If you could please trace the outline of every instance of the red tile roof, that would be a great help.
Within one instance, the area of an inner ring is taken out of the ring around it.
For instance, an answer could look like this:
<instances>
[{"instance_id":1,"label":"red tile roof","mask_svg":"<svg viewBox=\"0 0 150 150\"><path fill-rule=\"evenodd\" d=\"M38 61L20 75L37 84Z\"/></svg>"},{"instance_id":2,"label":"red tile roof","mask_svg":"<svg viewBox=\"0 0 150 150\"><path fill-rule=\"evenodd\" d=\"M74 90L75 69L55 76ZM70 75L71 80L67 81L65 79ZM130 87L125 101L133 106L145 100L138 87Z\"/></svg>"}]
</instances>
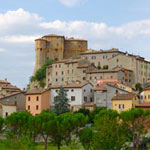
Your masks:
<instances>
[{"instance_id":1,"label":"red tile roof","mask_svg":"<svg viewBox=\"0 0 150 150\"><path fill-rule=\"evenodd\" d=\"M138 108L150 108L150 102L145 102L147 103L143 103L135 106Z\"/></svg>"}]
</instances>

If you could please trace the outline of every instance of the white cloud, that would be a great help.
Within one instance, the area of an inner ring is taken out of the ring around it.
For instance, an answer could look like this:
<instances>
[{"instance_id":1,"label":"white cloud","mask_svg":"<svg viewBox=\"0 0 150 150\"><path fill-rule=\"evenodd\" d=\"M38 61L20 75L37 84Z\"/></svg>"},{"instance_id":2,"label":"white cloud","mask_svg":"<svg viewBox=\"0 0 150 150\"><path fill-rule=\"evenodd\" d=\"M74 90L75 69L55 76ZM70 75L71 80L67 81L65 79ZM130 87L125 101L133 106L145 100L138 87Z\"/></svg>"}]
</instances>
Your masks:
<instances>
[{"instance_id":1,"label":"white cloud","mask_svg":"<svg viewBox=\"0 0 150 150\"><path fill-rule=\"evenodd\" d=\"M88 0L59 0L60 2L66 6L71 7L75 6L75 5L83 3L87 1Z\"/></svg>"},{"instance_id":2,"label":"white cloud","mask_svg":"<svg viewBox=\"0 0 150 150\"><path fill-rule=\"evenodd\" d=\"M129 53L140 54L148 59L150 56L148 55L149 51L150 31L150 19L143 20L131 22L118 26L110 26L105 23L101 22L74 21L69 22L57 20L50 22L43 21L43 20L39 15L28 12L22 9L19 9L15 11L9 11L0 15L0 52L6 51L4 53L0 53L0 78L9 78L18 85L21 86L25 84L23 83L28 83L28 78L32 75L33 69L33 65L29 62L34 62L35 54L34 40L37 38L42 36L46 34L55 34L64 35L68 37L83 38L88 40L89 48L102 49L106 49L114 47L125 51L129 49ZM16 72L12 75L12 69L9 68L13 68Z\"/></svg>"},{"instance_id":3,"label":"white cloud","mask_svg":"<svg viewBox=\"0 0 150 150\"><path fill-rule=\"evenodd\" d=\"M37 36L32 36L28 35L30 36L26 35L12 35L8 36L0 37L0 39L2 42L9 43L25 43L23 44L28 43L32 43L33 44L35 39L39 37L39 35Z\"/></svg>"},{"instance_id":4,"label":"white cloud","mask_svg":"<svg viewBox=\"0 0 150 150\"><path fill-rule=\"evenodd\" d=\"M4 48L0 48L0 52L4 52L6 50Z\"/></svg>"}]
</instances>

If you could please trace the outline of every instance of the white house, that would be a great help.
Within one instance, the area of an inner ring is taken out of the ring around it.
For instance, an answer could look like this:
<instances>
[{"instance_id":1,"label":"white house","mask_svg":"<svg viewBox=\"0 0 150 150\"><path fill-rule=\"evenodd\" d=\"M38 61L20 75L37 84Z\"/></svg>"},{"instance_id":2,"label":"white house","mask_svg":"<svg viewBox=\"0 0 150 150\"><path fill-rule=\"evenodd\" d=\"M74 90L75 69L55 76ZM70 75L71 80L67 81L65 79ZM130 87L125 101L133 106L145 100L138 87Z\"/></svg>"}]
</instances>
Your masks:
<instances>
[{"instance_id":1,"label":"white house","mask_svg":"<svg viewBox=\"0 0 150 150\"><path fill-rule=\"evenodd\" d=\"M63 87L67 93L67 98L68 96L69 101L72 111L75 111L79 109L80 108L85 107L90 108L88 107L93 107L94 105L93 100L94 102L94 98L93 85L91 83L87 82L74 82L76 83L67 84L59 86L57 85L55 86L51 86L50 91L50 106L54 106L54 99L58 96L58 92L60 87Z\"/></svg>"}]
</instances>

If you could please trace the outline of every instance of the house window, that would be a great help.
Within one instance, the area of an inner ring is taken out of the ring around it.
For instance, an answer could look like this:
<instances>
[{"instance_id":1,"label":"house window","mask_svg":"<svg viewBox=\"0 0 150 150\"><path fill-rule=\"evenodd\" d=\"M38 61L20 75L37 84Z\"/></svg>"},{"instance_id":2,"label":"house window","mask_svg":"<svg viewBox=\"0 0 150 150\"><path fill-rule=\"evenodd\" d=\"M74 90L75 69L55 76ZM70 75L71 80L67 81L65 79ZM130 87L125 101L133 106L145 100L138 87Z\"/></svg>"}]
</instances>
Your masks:
<instances>
[{"instance_id":1,"label":"house window","mask_svg":"<svg viewBox=\"0 0 150 150\"><path fill-rule=\"evenodd\" d=\"M57 68L57 65L55 65L55 68Z\"/></svg>"},{"instance_id":2,"label":"house window","mask_svg":"<svg viewBox=\"0 0 150 150\"><path fill-rule=\"evenodd\" d=\"M59 79L56 79L56 83L58 80Z\"/></svg>"},{"instance_id":3,"label":"house window","mask_svg":"<svg viewBox=\"0 0 150 150\"><path fill-rule=\"evenodd\" d=\"M58 90L55 91L58 92Z\"/></svg>"},{"instance_id":4,"label":"house window","mask_svg":"<svg viewBox=\"0 0 150 150\"><path fill-rule=\"evenodd\" d=\"M93 102L93 98L91 96L90 98L90 102Z\"/></svg>"},{"instance_id":5,"label":"house window","mask_svg":"<svg viewBox=\"0 0 150 150\"><path fill-rule=\"evenodd\" d=\"M71 92L74 92L74 89L71 89Z\"/></svg>"},{"instance_id":6,"label":"house window","mask_svg":"<svg viewBox=\"0 0 150 150\"><path fill-rule=\"evenodd\" d=\"M75 101L75 96L71 96L71 101Z\"/></svg>"},{"instance_id":7,"label":"house window","mask_svg":"<svg viewBox=\"0 0 150 150\"><path fill-rule=\"evenodd\" d=\"M91 88L90 92L92 93L93 91Z\"/></svg>"},{"instance_id":8,"label":"house window","mask_svg":"<svg viewBox=\"0 0 150 150\"><path fill-rule=\"evenodd\" d=\"M83 77L83 80L86 80L86 77Z\"/></svg>"},{"instance_id":9,"label":"house window","mask_svg":"<svg viewBox=\"0 0 150 150\"><path fill-rule=\"evenodd\" d=\"M42 48L40 48L40 51L42 51Z\"/></svg>"},{"instance_id":10,"label":"house window","mask_svg":"<svg viewBox=\"0 0 150 150\"><path fill-rule=\"evenodd\" d=\"M30 95L28 98L28 101L30 101Z\"/></svg>"},{"instance_id":11,"label":"house window","mask_svg":"<svg viewBox=\"0 0 150 150\"><path fill-rule=\"evenodd\" d=\"M124 109L124 104L119 104L119 109Z\"/></svg>"},{"instance_id":12,"label":"house window","mask_svg":"<svg viewBox=\"0 0 150 150\"><path fill-rule=\"evenodd\" d=\"M116 62L119 62L119 59L116 59Z\"/></svg>"},{"instance_id":13,"label":"house window","mask_svg":"<svg viewBox=\"0 0 150 150\"><path fill-rule=\"evenodd\" d=\"M30 110L30 105L28 105L28 110Z\"/></svg>"},{"instance_id":14,"label":"house window","mask_svg":"<svg viewBox=\"0 0 150 150\"><path fill-rule=\"evenodd\" d=\"M36 104L36 110L40 109L39 108L38 104L37 106Z\"/></svg>"},{"instance_id":15,"label":"house window","mask_svg":"<svg viewBox=\"0 0 150 150\"><path fill-rule=\"evenodd\" d=\"M85 92L86 92L85 88L84 91Z\"/></svg>"},{"instance_id":16,"label":"house window","mask_svg":"<svg viewBox=\"0 0 150 150\"><path fill-rule=\"evenodd\" d=\"M68 73L69 75L69 71L68 69Z\"/></svg>"},{"instance_id":17,"label":"house window","mask_svg":"<svg viewBox=\"0 0 150 150\"><path fill-rule=\"evenodd\" d=\"M86 73L86 70L83 70L83 73Z\"/></svg>"},{"instance_id":18,"label":"house window","mask_svg":"<svg viewBox=\"0 0 150 150\"><path fill-rule=\"evenodd\" d=\"M62 72L62 76L64 74L63 70Z\"/></svg>"},{"instance_id":19,"label":"house window","mask_svg":"<svg viewBox=\"0 0 150 150\"><path fill-rule=\"evenodd\" d=\"M61 64L59 64L59 68L61 68Z\"/></svg>"},{"instance_id":20,"label":"house window","mask_svg":"<svg viewBox=\"0 0 150 150\"><path fill-rule=\"evenodd\" d=\"M58 74L58 72L56 72L56 77Z\"/></svg>"},{"instance_id":21,"label":"house window","mask_svg":"<svg viewBox=\"0 0 150 150\"><path fill-rule=\"evenodd\" d=\"M36 101L40 100L39 99L38 95L36 98Z\"/></svg>"},{"instance_id":22,"label":"house window","mask_svg":"<svg viewBox=\"0 0 150 150\"><path fill-rule=\"evenodd\" d=\"M88 97L84 96L84 101L87 102L87 98Z\"/></svg>"},{"instance_id":23,"label":"house window","mask_svg":"<svg viewBox=\"0 0 150 150\"><path fill-rule=\"evenodd\" d=\"M63 81L64 81L63 77L62 80Z\"/></svg>"}]
</instances>

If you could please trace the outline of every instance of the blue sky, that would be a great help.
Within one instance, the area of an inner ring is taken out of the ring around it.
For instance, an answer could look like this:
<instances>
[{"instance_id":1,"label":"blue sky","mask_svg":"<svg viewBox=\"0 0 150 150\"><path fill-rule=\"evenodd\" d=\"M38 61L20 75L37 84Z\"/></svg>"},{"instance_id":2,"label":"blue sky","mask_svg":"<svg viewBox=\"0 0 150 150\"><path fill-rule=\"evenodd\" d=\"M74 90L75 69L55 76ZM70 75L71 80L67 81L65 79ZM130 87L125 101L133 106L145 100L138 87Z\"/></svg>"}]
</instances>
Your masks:
<instances>
[{"instance_id":1,"label":"blue sky","mask_svg":"<svg viewBox=\"0 0 150 150\"><path fill-rule=\"evenodd\" d=\"M29 78L32 74L34 66L34 60L35 56L34 49L34 39L39 37L45 34L58 34L68 36L73 36L76 38L83 38L89 40L89 48L100 49L119 48L120 50L127 51L131 53L143 56L148 60L150 59L149 53L150 45L150 0L113 0L44 0L6 0L1 2L0 9L0 79L8 78L9 81L18 86L22 88L28 84Z\"/></svg>"}]
</instances>

